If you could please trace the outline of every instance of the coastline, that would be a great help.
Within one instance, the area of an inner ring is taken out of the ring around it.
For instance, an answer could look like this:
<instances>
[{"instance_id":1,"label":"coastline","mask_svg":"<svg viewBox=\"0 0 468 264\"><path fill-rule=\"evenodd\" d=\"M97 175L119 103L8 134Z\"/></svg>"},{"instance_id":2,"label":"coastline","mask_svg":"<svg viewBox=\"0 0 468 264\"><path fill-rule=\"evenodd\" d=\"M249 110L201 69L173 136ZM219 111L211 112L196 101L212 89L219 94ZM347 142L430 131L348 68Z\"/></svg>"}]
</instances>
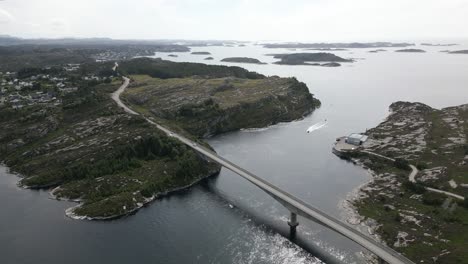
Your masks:
<instances>
[{"instance_id":1,"label":"coastline","mask_svg":"<svg viewBox=\"0 0 468 264\"><path fill-rule=\"evenodd\" d=\"M93 217L78 215L74 213L74 210L82 206L82 203L80 199L56 198L56 200L65 201L76 202L80 203L78 205L65 209L65 215L70 218L76 220L102 221L115 220L126 216L135 214L140 209L147 206L154 201L158 199L163 198L167 196L173 195L179 192L185 191L203 181L208 179L219 175L220 169L215 172L210 172L205 176L197 179L191 183L187 185L179 187L169 190L162 192L157 193L150 197L145 199L144 203L138 203L136 207L124 213L105 217ZM50 193L51 197L55 197L52 192L59 187L53 189Z\"/></svg>"},{"instance_id":2,"label":"coastline","mask_svg":"<svg viewBox=\"0 0 468 264\"><path fill-rule=\"evenodd\" d=\"M385 241L382 240L380 236L376 231L381 226L373 219L367 218L359 214L358 209L354 204L369 196L363 191L363 189L372 185L378 176L374 171L368 168L356 159L346 160L360 167L365 170L370 177L369 180L356 187L350 192L346 196L343 200L339 201L338 206L342 220L348 224L354 227L361 232L373 238L380 243L386 245ZM360 253L363 259L368 263L377 264L379 260L374 254L362 251Z\"/></svg>"}]
</instances>

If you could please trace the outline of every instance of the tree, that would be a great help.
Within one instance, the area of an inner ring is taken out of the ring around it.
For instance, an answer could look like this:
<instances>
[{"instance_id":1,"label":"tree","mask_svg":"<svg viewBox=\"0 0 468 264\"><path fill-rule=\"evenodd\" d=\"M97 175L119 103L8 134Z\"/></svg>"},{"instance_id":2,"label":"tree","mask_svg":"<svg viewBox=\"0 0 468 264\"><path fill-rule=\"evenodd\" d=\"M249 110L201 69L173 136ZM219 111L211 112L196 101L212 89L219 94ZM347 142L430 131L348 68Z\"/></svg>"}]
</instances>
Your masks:
<instances>
[{"instance_id":1,"label":"tree","mask_svg":"<svg viewBox=\"0 0 468 264\"><path fill-rule=\"evenodd\" d=\"M394 166L400 169L405 170L409 170L411 169L409 165L409 163L406 159L400 158L396 158L394 162Z\"/></svg>"}]
</instances>

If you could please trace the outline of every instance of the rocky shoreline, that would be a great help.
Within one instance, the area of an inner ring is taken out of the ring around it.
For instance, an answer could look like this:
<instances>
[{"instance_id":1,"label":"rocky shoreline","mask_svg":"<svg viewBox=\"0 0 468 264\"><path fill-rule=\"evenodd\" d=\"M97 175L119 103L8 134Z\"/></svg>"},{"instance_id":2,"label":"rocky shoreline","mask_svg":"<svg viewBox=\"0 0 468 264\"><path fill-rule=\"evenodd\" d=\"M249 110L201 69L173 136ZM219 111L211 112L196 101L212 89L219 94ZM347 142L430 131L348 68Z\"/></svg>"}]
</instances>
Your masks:
<instances>
[{"instance_id":1,"label":"rocky shoreline","mask_svg":"<svg viewBox=\"0 0 468 264\"><path fill-rule=\"evenodd\" d=\"M466 236L468 208L466 201L466 189L461 185L467 181L466 174L468 155L467 130L468 105L435 109L421 103L397 102L390 105L391 114L381 123L365 133L369 137L359 148L364 150L347 153L344 158L368 170L372 177L369 181L355 189L340 205L343 210L344 220L400 252L414 261L421 262L464 263L466 255L461 253L465 247L463 240Z\"/></svg>"},{"instance_id":2,"label":"rocky shoreline","mask_svg":"<svg viewBox=\"0 0 468 264\"><path fill-rule=\"evenodd\" d=\"M345 222L355 227L359 231L368 235L373 238L377 241L383 244L386 244L384 240L381 237L376 231L381 226L373 219L367 218L359 214L358 209L355 205L357 203L368 197L368 195L362 190L369 187L376 182L375 180L378 174L372 170L368 168L357 159L354 159L350 161L354 164L363 168L369 176L369 180L356 187L350 192L347 194L346 198L339 202L338 206L341 212L341 219ZM374 255L366 252L361 252L363 258L365 259L366 263L370 263L377 264L379 259Z\"/></svg>"},{"instance_id":3,"label":"rocky shoreline","mask_svg":"<svg viewBox=\"0 0 468 264\"><path fill-rule=\"evenodd\" d=\"M52 193L61 187L55 188L49 192L51 198L56 200L63 201L76 202L81 204L65 209L65 215L70 218L77 220L87 220L91 221L95 220L100 221L105 221L118 219L126 216L135 214L140 209L147 206L154 201L158 199L178 193L184 191L201 182L207 179L214 177L218 175L220 171L216 171L207 175L206 177L202 177L198 179L187 185L179 187L169 190L162 192L157 193L150 197L145 199L143 203L138 203L137 207L131 209L124 213L105 217L94 217L79 215L74 212L74 210L82 206L82 199L69 199L62 197L58 197Z\"/></svg>"}]
</instances>

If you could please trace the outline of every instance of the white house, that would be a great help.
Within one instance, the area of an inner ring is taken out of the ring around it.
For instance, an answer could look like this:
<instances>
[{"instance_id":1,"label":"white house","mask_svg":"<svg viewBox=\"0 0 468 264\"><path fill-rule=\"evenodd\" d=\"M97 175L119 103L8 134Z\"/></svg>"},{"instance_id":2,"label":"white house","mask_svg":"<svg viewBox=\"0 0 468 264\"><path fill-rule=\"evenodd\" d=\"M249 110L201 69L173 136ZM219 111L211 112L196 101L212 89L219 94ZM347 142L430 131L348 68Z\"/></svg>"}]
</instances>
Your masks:
<instances>
[{"instance_id":1,"label":"white house","mask_svg":"<svg viewBox=\"0 0 468 264\"><path fill-rule=\"evenodd\" d=\"M348 136L345 141L346 143L354 145L359 146L367 140L368 136L362 134L354 133Z\"/></svg>"}]
</instances>

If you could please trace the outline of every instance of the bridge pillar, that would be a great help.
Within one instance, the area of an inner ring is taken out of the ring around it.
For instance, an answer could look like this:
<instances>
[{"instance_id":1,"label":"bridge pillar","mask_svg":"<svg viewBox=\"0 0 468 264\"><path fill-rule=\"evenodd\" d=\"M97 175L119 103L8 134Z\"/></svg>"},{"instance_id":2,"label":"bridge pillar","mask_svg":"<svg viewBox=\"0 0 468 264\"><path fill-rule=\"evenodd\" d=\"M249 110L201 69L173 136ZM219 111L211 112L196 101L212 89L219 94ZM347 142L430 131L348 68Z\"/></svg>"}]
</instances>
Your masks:
<instances>
[{"instance_id":1,"label":"bridge pillar","mask_svg":"<svg viewBox=\"0 0 468 264\"><path fill-rule=\"evenodd\" d=\"M290 238L293 239L295 238L296 234L296 228L299 224L297 220L297 214L292 212L290 214L290 221L288 221L288 225L290 226Z\"/></svg>"}]
</instances>

